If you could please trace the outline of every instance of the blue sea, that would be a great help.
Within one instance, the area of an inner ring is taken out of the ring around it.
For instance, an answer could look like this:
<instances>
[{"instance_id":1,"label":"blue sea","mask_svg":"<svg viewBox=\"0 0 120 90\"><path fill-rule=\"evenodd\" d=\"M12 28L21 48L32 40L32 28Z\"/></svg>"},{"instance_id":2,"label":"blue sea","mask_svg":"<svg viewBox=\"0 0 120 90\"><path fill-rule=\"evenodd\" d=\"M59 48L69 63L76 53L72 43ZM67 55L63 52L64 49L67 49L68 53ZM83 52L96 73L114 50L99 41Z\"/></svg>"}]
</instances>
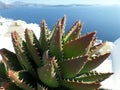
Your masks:
<instances>
[{"instance_id":1,"label":"blue sea","mask_svg":"<svg viewBox=\"0 0 120 90\"><path fill-rule=\"evenodd\" d=\"M84 22L84 28L83 26L82 34L84 34L87 32L97 31L97 38L100 39L107 41L114 41L120 37L120 6L110 6L92 5L94 6L90 5L92 6L68 6L70 7L62 6L57 6L49 7L51 6L41 7L30 6L28 7L20 7L5 9L0 9L0 16L7 18L13 19L16 20L20 19L25 21L28 23L35 23L40 24L40 21L43 19L45 19L49 28L50 29L51 29L53 25L57 22L59 18L63 17L65 15L67 16L66 33L74 23L76 21L79 19L83 24Z\"/></svg>"}]
</instances>

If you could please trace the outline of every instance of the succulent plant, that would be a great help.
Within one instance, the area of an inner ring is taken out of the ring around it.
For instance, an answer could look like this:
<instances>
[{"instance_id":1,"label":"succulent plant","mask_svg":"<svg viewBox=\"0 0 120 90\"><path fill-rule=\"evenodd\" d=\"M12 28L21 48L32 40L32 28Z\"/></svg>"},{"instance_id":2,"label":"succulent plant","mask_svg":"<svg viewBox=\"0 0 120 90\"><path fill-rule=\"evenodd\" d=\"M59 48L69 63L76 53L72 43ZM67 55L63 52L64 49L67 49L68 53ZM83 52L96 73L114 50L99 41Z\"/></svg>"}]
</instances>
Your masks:
<instances>
[{"instance_id":1,"label":"succulent plant","mask_svg":"<svg viewBox=\"0 0 120 90\"><path fill-rule=\"evenodd\" d=\"M105 44L105 42L99 43L100 44L95 44L96 40L96 32L87 33L86 35L81 35L80 33L82 29L83 25L79 20L75 22L75 23L67 33L65 33L66 20L66 16L64 16L64 17L58 20L58 21L54 26L51 31L49 31L47 26L45 20L42 20L41 25L41 29L40 38L38 39L35 35L33 31L31 30L26 29L25 32L25 38L21 38L17 32L15 31L11 33L11 36L15 52L10 51L4 48L0 50L0 53L3 59L0 63L0 81L1 89L8 90L97 90L102 85L99 83L113 74L109 72L105 73L99 73L94 70L97 67L110 55L110 52L106 52L105 54L101 54L99 51Z\"/></svg>"}]
</instances>

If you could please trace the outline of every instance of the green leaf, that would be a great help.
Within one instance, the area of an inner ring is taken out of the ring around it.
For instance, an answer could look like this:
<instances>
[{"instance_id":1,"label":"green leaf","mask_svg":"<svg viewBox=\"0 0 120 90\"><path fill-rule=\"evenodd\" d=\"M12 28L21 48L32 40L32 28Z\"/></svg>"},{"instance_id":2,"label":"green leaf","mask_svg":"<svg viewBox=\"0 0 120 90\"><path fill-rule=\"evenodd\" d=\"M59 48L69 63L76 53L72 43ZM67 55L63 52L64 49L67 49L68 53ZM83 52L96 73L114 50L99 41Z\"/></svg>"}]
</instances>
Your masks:
<instances>
[{"instance_id":1,"label":"green leaf","mask_svg":"<svg viewBox=\"0 0 120 90\"><path fill-rule=\"evenodd\" d=\"M30 55L26 52L28 52L26 46L26 44L18 34L17 32L12 32L11 35L13 43L16 53L17 57L19 61L23 67L24 68L30 72L31 74L36 75L36 74L30 61L32 59L28 56Z\"/></svg>"},{"instance_id":2,"label":"green leaf","mask_svg":"<svg viewBox=\"0 0 120 90\"><path fill-rule=\"evenodd\" d=\"M62 60L62 33L60 23L56 26L56 30L53 36L51 41L50 42L49 51L49 55L52 57L56 56L55 57L56 59L61 60ZM59 20L59 22L60 22L60 21Z\"/></svg>"},{"instance_id":3,"label":"green leaf","mask_svg":"<svg viewBox=\"0 0 120 90\"><path fill-rule=\"evenodd\" d=\"M51 60L51 62L49 64L45 65L40 68L38 68L38 75L40 79L42 82L50 87L58 87L58 82L56 78L56 74L54 64Z\"/></svg>"},{"instance_id":4,"label":"green leaf","mask_svg":"<svg viewBox=\"0 0 120 90\"><path fill-rule=\"evenodd\" d=\"M25 71L21 71L17 72L10 70L9 69L8 74L9 78L18 86L24 90L36 90L34 86L33 88L34 84L36 84L36 81L35 80L29 72ZM34 83L33 84L33 82L34 82Z\"/></svg>"},{"instance_id":5,"label":"green leaf","mask_svg":"<svg viewBox=\"0 0 120 90\"><path fill-rule=\"evenodd\" d=\"M61 20L61 25L62 35L64 33L66 24L66 15L64 15L64 16Z\"/></svg>"},{"instance_id":6,"label":"green leaf","mask_svg":"<svg viewBox=\"0 0 120 90\"><path fill-rule=\"evenodd\" d=\"M22 69L22 68L18 59L15 53L12 52L4 48L0 50L0 54L2 55L3 60L7 65L8 68L13 70L18 71Z\"/></svg>"},{"instance_id":7,"label":"green leaf","mask_svg":"<svg viewBox=\"0 0 120 90\"><path fill-rule=\"evenodd\" d=\"M41 31L39 40L41 48L42 55L44 52L45 51L48 49L48 28L45 20L42 20L41 25Z\"/></svg>"},{"instance_id":8,"label":"green leaf","mask_svg":"<svg viewBox=\"0 0 120 90\"><path fill-rule=\"evenodd\" d=\"M51 60L49 60L50 57L48 53L48 50L44 52L42 57L42 61L44 65L49 63Z\"/></svg>"},{"instance_id":9,"label":"green leaf","mask_svg":"<svg viewBox=\"0 0 120 90\"><path fill-rule=\"evenodd\" d=\"M0 61L0 78L5 79L7 79L7 69L3 61Z\"/></svg>"},{"instance_id":10,"label":"green leaf","mask_svg":"<svg viewBox=\"0 0 120 90\"><path fill-rule=\"evenodd\" d=\"M97 90L101 85L98 83L91 83L79 82L72 80L73 81L67 80L61 80L61 83L60 84L65 87L71 90Z\"/></svg>"},{"instance_id":11,"label":"green leaf","mask_svg":"<svg viewBox=\"0 0 120 90\"><path fill-rule=\"evenodd\" d=\"M49 33L50 33L48 37L48 38L50 41L55 32L56 28L57 25L54 25L52 29Z\"/></svg>"},{"instance_id":12,"label":"green leaf","mask_svg":"<svg viewBox=\"0 0 120 90\"><path fill-rule=\"evenodd\" d=\"M15 84L15 83L10 82L6 82L4 83L3 83L1 88L0 89L1 90L24 90L22 89Z\"/></svg>"},{"instance_id":13,"label":"green leaf","mask_svg":"<svg viewBox=\"0 0 120 90\"><path fill-rule=\"evenodd\" d=\"M106 53L106 54L98 56L94 56L94 57L90 59L92 60L90 60L85 64L83 68L80 72L81 73L79 74L88 72L94 69L100 65L100 64L104 62L104 60L108 58L108 56L112 53Z\"/></svg>"},{"instance_id":14,"label":"green leaf","mask_svg":"<svg viewBox=\"0 0 120 90\"><path fill-rule=\"evenodd\" d=\"M57 60L55 60L55 57L50 57L48 53L48 51L45 51L42 58L43 64L46 65L50 63L51 61L55 61L55 64ZM56 67L58 66L56 65L55 65Z\"/></svg>"},{"instance_id":15,"label":"green leaf","mask_svg":"<svg viewBox=\"0 0 120 90\"><path fill-rule=\"evenodd\" d=\"M91 44L92 41L96 33L97 32L94 32L90 33L79 38L75 40L71 41L70 42L65 44L63 47L63 54L65 59L68 58L77 57L78 56L82 56L87 54L90 48Z\"/></svg>"},{"instance_id":16,"label":"green leaf","mask_svg":"<svg viewBox=\"0 0 120 90\"><path fill-rule=\"evenodd\" d=\"M66 17L65 14L63 18L58 20L57 24L54 25L49 35L49 39L50 41L52 37L53 37L57 27L60 26L61 30L61 33L64 34L66 23Z\"/></svg>"},{"instance_id":17,"label":"green leaf","mask_svg":"<svg viewBox=\"0 0 120 90\"><path fill-rule=\"evenodd\" d=\"M99 73L94 71L92 72L86 73L75 78L75 80L86 82L100 82L104 80L112 75L112 73Z\"/></svg>"},{"instance_id":18,"label":"green leaf","mask_svg":"<svg viewBox=\"0 0 120 90\"><path fill-rule=\"evenodd\" d=\"M40 46L39 42L36 37L34 33L33 32L33 31L27 29L26 28L25 33L26 44L29 52L32 57L32 58L34 61L37 67L38 67L42 66L41 57Z\"/></svg>"},{"instance_id":19,"label":"green leaf","mask_svg":"<svg viewBox=\"0 0 120 90\"><path fill-rule=\"evenodd\" d=\"M69 41L73 40L79 37L80 36L80 32L82 29L82 25L81 25L79 20L77 21L76 22L67 33L64 38L63 37L64 43L65 43Z\"/></svg>"},{"instance_id":20,"label":"green leaf","mask_svg":"<svg viewBox=\"0 0 120 90\"><path fill-rule=\"evenodd\" d=\"M36 87L37 83L36 77L33 77L29 72L25 70L20 70L22 71L16 72L16 76L17 74L20 80L24 80L22 81L30 85L31 86ZM34 82L34 83L33 84L33 82Z\"/></svg>"},{"instance_id":21,"label":"green leaf","mask_svg":"<svg viewBox=\"0 0 120 90\"><path fill-rule=\"evenodd\" d=\"M60 68L62 75L63 78L71 78L76 76L80 71L87 61L88 56L83 56L85 57L79 57L67 60L60 62Z\"/></svg>"},{"instance_id":22,"label":"green leaf","mask_svg":"<svg viewBox=\"0 0 120 90\"><path fill-rule=\"evenodd\" d=\"M47 90L47 88L45 88L39 84L37 86L37 90Z\"/></svg>"}]
</instances>

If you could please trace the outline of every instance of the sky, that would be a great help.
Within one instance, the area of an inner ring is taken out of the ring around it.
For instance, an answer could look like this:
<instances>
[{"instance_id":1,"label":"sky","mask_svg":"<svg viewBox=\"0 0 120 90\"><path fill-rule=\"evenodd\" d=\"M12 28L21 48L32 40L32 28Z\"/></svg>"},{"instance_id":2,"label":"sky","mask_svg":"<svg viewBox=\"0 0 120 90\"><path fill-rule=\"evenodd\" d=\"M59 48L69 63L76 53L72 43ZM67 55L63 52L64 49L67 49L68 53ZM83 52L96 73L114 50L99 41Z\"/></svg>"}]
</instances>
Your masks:
<instances>
[{"instance_id":1,"label":"sky","mask_svg":"<svg viewBox=\"0 0 120 90\"><path fill-rule=\"evenodd\" d=\"M9 3L12 2L16 1L20 1L32 3L36 3L45 4L55 5L58 4L56 5L63 4L63 5L70 4L100 4L105 5L103 4L107 5L108 3L108 5L115 4L119 4L120 6L120 0L0 0L1 1Z\"/></svg>"}]
</instances>

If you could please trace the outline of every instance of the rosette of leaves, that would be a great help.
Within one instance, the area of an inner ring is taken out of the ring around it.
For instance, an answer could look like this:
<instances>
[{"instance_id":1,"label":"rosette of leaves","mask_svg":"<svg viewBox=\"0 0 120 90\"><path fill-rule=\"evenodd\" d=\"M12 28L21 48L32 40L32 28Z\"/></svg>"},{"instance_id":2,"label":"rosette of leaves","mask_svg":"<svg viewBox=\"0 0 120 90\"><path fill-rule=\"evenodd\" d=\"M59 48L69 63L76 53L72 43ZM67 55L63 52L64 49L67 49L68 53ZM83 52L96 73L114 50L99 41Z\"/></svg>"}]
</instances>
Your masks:
<instances>
[{"instance_id":1,"label":"rosette of leaves","mask_svg":"<svg viewBox=\"0 0 120 90\"><path fill-rule=\"evenodd\" d=\"M25 38L21 38L17 32L15 31L11 33L11 36L15 52L12 52L4 48L0 50L0 53L3 59L0 63L0 81L1 89L8 90L97 90L102 85L99 83L113 74L109 72L105 73L99 73L93 70L97 67L110 55L110 52L104 53L106 54L102 54L98 51L106 44L104 42L97 44L95 44L96 40L96 32L87 33L86 35L81 35L80 33L82 29L83 25L84 24L81 24L79 20L75 22L75 23L67 33L65 33L66 17L65 15L64 17L59 20L58 21L54 26L51 31L49 31L47 26L45 20L42 20L41 25L41 29L40 38L38 39L35 35L33 31L31 30L26 29L25 32Z\"/></svg>"}]
</instances>

